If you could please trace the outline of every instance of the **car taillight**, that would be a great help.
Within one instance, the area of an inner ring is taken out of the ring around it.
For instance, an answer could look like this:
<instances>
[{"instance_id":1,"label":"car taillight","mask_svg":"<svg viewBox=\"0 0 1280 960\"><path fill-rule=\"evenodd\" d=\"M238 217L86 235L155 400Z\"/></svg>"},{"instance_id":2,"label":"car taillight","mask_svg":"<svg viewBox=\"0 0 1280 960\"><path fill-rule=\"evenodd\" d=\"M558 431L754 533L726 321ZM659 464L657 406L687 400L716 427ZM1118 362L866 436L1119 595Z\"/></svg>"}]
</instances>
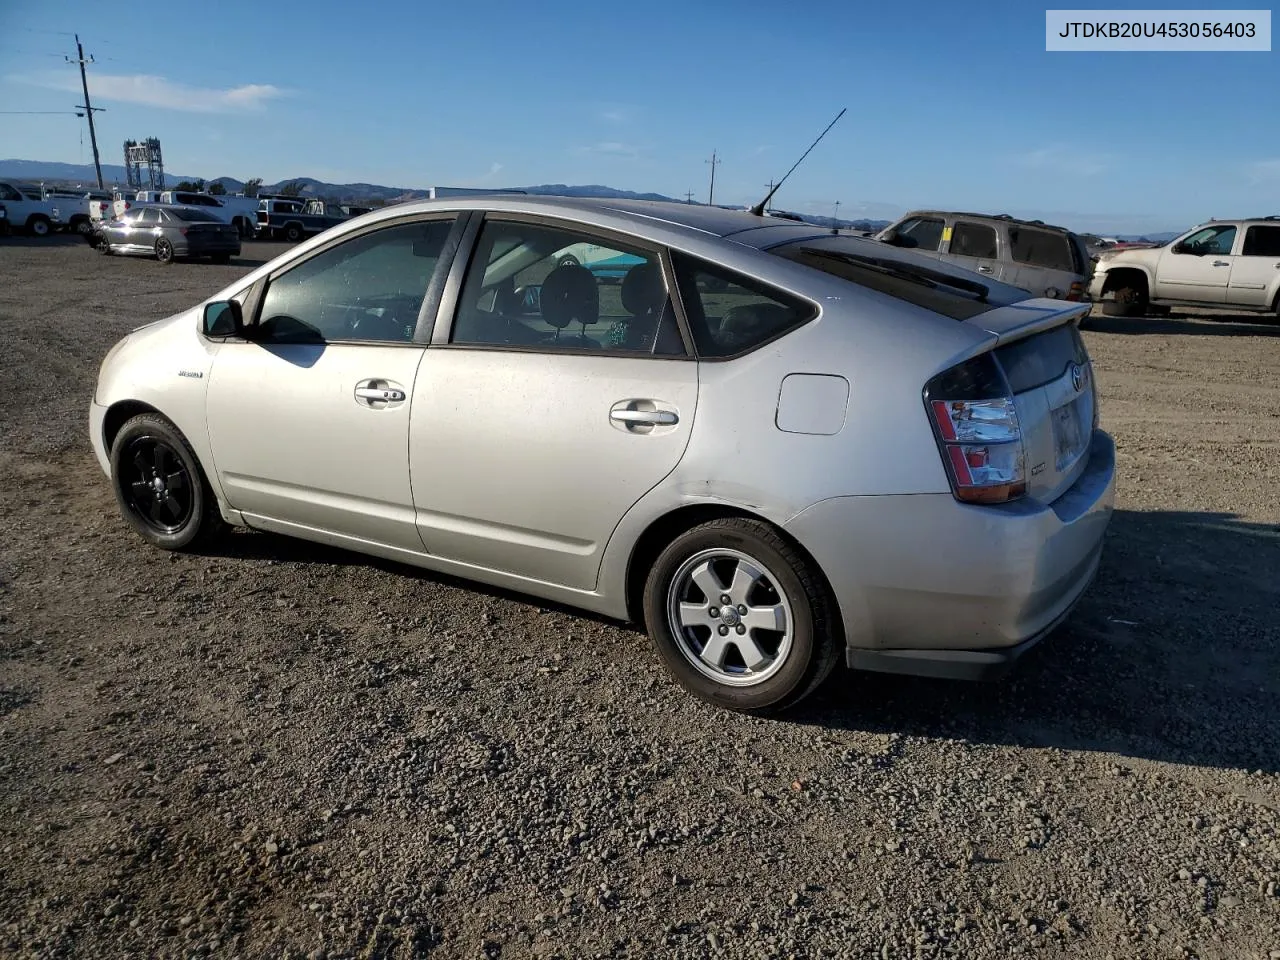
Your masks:
<instances>
[{"instance_id":1,"label":"car taillight","mask_svg":"<svg viewBox=\"0 0 1280 960\"><path fill-rule=\"evenodd\" d=\"M1066 297L1067 301L1082 301L1085 288L1081 282L1077 281L1071 283L1069 291Z\"/></svg>"},{"instance_id":2,"label":"car taillight","mask_svg":"<svg viewBox=\"0 0 1280 960\"><path fill-rule=\"evenodd\" d=\"M987 352L962 363L933 378L925 387L925 401L955 497L964 502L981 504L1002 503L1021 497L1026 491L1022 437L1014 398L1011 390L993 355Z\"/></svg>"}]
</instances>

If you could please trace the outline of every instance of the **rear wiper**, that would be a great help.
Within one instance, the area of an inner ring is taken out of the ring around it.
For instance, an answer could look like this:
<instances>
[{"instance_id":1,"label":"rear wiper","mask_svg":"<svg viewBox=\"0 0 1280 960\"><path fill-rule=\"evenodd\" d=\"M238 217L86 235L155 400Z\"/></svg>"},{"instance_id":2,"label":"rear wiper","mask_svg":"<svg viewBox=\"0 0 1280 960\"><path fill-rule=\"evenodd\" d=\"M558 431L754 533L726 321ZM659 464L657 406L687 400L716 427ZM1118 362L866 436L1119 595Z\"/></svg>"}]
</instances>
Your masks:
<instances>
[{"instance_id":1,"label":"rear wiper","mask_svg":"<svg viewBox=\"0 0 1280 960\"><path fill-rule=\"evenodd\" d=\"M829 259L854 262L889 275L935 289L939 286L947 286L974 294L980 302L986 302L990 291L986 285L925 267L896 260L843 252L839 253L809 248L806 252L811 255Z\"/></svg>"}]
</instances>

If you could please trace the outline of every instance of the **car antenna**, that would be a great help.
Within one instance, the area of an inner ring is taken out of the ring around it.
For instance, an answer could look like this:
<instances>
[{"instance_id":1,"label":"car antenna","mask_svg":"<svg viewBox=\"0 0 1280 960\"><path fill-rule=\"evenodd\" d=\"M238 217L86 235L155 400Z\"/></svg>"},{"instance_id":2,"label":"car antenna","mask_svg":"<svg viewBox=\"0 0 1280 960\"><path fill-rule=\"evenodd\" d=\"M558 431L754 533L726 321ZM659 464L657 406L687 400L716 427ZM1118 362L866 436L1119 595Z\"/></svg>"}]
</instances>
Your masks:
<instances>
[{"instance_id":1,"label":"car antenna","mask_svg":"<svg viewBox=\"0 0 1280 960\"><path fill-rule=\"evenodd\" d=\"M844 114L847 110L847 106L838 114L784 176L772 188L767 196L757 204L750 208L750 212L758 216L763 216L766 207L782 184L799 165L817 144Z\"/></svg>"}]
</instances>

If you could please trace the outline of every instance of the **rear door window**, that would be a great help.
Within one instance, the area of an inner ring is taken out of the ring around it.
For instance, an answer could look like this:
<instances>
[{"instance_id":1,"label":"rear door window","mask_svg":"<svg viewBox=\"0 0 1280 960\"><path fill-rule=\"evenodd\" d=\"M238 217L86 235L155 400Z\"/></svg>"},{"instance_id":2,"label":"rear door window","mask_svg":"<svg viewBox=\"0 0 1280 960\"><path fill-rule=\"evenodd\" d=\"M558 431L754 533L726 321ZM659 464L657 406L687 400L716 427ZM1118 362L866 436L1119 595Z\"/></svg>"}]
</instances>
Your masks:
<instances>
[{"instance_id":1,"label":"rear door window","mask_svg":"<svg viewBox=\"0 0 1280 960\"><path fill-rule=\"evenodd\" d=\"M1242 256L1275 257L1280 257L1280 226L1250 226L1247 230L1242 252Z\"/></svg>"},{"instance_id":2,"label":"rear door window","mask_svg":"<svg viewBox=\"0 0 1280 960\"><path fill-rule=\"evenodd\" d=\"M895 230L894 245L929 252L937 252L942 240L944 229L944 221L940 218L913 217L903 221Z\"/></svg>"},{"instance_id":3,"label":"rear door window","mask_svg":"<svg viewBox=\"0 0 1280 960\"><path fill-rule=\"evenodd\" d=\"M1074 273L1076 267L1069 236L1064 233L1014 225L1008 227L1011 256L1014 262Z\"/></svg>"},{"instance_id":4,"label":"rear door window","mask_svg":"<svg viewBox=\"0 0 1280 960\"><path fill-rule=\"evenodd\" d=\"M684 254L674 253L673 257L681 296L687 312L692 335L699 357L712 359L733 357L753 350L812 320L818 312L813 304L758 281Z\"/></svg>"},{"instance_id":5,"label":"rear door window","mask_svg":"<svg viewBox=\"0 0 1280 960\"><path fill-rule=\"evenodd\" d=\"M995 229L988 225L962 221L958 221L952 231L949 252L954 255L964 256L982 259L995 259L998 255L997 235Z\"/></svg>"}]
</instances>

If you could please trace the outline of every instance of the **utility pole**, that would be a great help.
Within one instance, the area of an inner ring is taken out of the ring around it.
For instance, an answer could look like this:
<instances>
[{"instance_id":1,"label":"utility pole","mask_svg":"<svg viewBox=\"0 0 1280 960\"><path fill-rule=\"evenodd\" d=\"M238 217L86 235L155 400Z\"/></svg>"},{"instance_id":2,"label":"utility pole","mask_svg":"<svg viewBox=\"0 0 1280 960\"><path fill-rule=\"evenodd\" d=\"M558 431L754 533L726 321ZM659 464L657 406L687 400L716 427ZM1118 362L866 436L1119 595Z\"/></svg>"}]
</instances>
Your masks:
<instances>
[{"instance_id":1,"label":"utility pole","mask_svg":"<svg viewBox=\"0 0 1280 960\"><path fill-rule=\"evenodd\" d=\"M76 33L75 37L78 57L74 62L68 57L64 58L69 63L78 63L81 75L84 98L83 108L88 119L98 188L104 188L93 115L95 111L91 104L87 82L87 77L85 68L86 64L94 62L92 56L86 61L82 46Z\"/></svg>"},{"instance_id":2,"label":"utility pole","mask_svg":"<svg viewBox=\"0 0 1280 960\"><path fill-rule=\"evenodd\" d=\"M767 185L767 190L766 197L771 196L773 193L775 184L772 178Z\"/></svg>"},{"instance_id":3,"label":"utility pole","mask_svg":"<svg viewBox=\"0 0 1280 960\"><path fill-rule=\"evenodd\" d=\"M839 230L838 221L838 212L840 204L840 201L836 200L835 204L832 227L832 234L838 234Z\"/></svg>"},{"instance_id":4,"label":"utility pole","mask_svg":"<svg viewBox=\"0 0 1280 960\"><path fill-rule=\"evenodd\" d=\"M717 153L713 149L713 155L711 159L703 162L709 163L711 167L710 187L709 194L708 205L712 205L714 196L715 167L721 162L717 157Z\"/></svg>"},{"instance_id":5,"label":"utility pole","mask_svg":"<svg viewBox=\"0 0 1280 960\"><path fill-rule=\"evenodd\" d=\"M690 204L692 203L693 190L688 190L690 191L686 191L686 202Z\"/></svg>"}]
</instances>

